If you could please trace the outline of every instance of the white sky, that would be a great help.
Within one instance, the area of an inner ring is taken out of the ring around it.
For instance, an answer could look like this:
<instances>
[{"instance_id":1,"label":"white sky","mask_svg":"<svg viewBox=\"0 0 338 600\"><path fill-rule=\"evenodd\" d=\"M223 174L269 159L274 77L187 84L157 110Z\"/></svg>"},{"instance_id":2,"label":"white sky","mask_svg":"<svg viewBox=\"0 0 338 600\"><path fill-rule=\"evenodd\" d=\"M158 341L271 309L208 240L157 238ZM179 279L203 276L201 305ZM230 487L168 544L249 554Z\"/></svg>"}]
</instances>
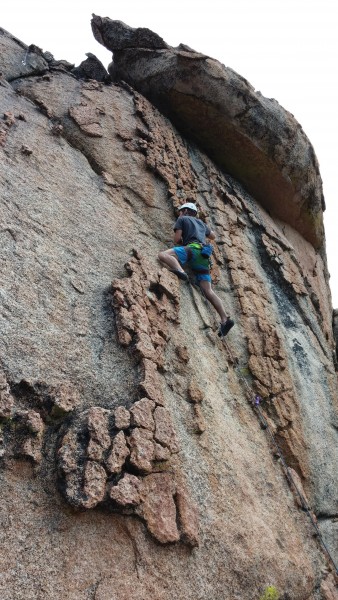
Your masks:
<instances>
[{"instance_id":1,"label":"white sky","mask_svg":"<svg viewBox=\"0 0 338 600\"><path fill-rule=\"evenodd\" d=\"M78 65L89 51L95 54L107 68L112 54L94 40L90 24L92 13L123 21L133 27L148 27L160 35L173 47L181 42L218 60L244 77L266 97L273 97L298 120L313 145L320 164L327 210L324 218L333 307L338 307L338 232L336 226L338 211L335 196L338 190L337 166L338 122L338 82L337 71L338 49L338 13L335 0L111 0L91 0L47 2L43 0L3 0L0 15L0 26L27 44L35 44L52 53L56 59L65 59Z\"/></svg>"}]
</instances>

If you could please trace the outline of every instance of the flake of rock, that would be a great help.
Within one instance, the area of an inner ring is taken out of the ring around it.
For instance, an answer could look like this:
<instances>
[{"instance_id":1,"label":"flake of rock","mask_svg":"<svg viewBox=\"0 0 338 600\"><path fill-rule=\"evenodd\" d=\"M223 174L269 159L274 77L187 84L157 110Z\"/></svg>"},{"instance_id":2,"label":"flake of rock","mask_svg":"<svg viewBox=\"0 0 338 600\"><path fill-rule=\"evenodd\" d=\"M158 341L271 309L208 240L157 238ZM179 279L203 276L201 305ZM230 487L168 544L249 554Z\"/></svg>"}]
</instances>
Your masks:
<instances>
[{"instance_id":1,"label":"flake of rock","mask_svg":"<svg viewBox=\"0 0 338 600\"><path fill-rule=\"evenodd\" d=\"M179 282L176 276L171 273L168 269L162 269L159 273L159 278L158 285L160 290L178 307L180 300L180 293Z\"/></svg>"},{"instance_id":2,"label":"flake of rock","mask_svg":"<svg viewBox=\"0 0 338 600\"><path fill-rule=\"evenodd\" d=\"M190 545L190 546L195 547L199 545L199 515L197 507L188 496L186 490L182 487L178 487L175 498L179 517L179 525L181 532L181 536L182 540Z\"/></svg>"},{"instance_id":3,"label":"flake of rock","mask_svg":"<svg viewBox=\"0 0 338 600\"><path fill-rule=\"evenodd\" d=\"M41 448L42 446L42 441L40 437L29 437L24 439L19 450L19 453L31 459L37 464L41 462L42 458Z\"/></svg>"},{"instance_id":4,"label":"flake of rock","mask_svg":"<svg viewBox=\"0 0 338 600\"><path fill-rule=\"evenodd\" d=\"M104 499L107 475L105 469L101 465L94 461L88 461L85 467L84 476L84 484L83 488L84 498L82 504L84 508L91 509Z\"/></svg>"},{"instance_id":5,"label":"flake of rock","mask_svg":"<svg viewBox=\"0 0 338 600\"><path fill-rule=\"evenodd\" d=\"M168 447L171 453L175 453L179 452L179 443L171 419L170 414L166 408L159 406L157 406L154 412L155 426L155 432L154 437L156 441L165 446Z\"/></svg>"},{"instance_id":6,"label":"flake of rock","mask_svg":"<svg viewBox=\"0 0 338 600\"><path fill-rule=\"evenodd\" d=\"M123 346L128 346L131 342L135 331L135 327L132 314L129 310L122 306L119 310L116 321L117 328L117 332L120 344Z\"/></svg>"},{"instance_id":7,"label":"flake of rock","mask_svg":"<svg viewBox=\"0 0 338 600\"><path fill-rule=\"evenodd\" d=\"M53 398L53 407L51 412L51 416L57 418L62 417L72 412L80 402L80 396L78 392L71 383L63 383L58 386L53 387L50 392L50 394Z\"/></svg>"},{"instance_id":8,"label":"flake of rock","mask_svg":"<svg viewBox=\"0 0 338 600\"><path fill-rule=\"evenodd\" d=\"M169 459L171 455L169 448L165 447L160 444L155 442L154 445L154 452L155 450L154 459L156 461L165 461Z\"/></svg>"},{"instance_id":9,"label":"flake of rock","mask_svg":"<svg viewBox=\"0 0 338 600\"><path fill-rule=\"evenodd\" d=\"M159 333L157 329L155 331L151 330L151 339L153 344L155 348L163 353L163 351L167 343L167 332L165 332L165 337L163 337L163 329L161 330L161 334Z\"/></svg>"},{"instance_id":10,"label":"flake of rock","mask_svg":"<svg viewBox=\"0 0 338 600\"><path fill-rule=\"evenodd\" d=\"M132 430L128 440L131 452L130 457L130 462L140 473L148 473L152 471L152 462L154 459L155 454L154 449L153 433L146 429L136 428Z\"/></svg>"},{"instance_id":11,"label":"flake of rock","mask_svg":"<svg viewBox=\"0 0 338 600\"><path fill-rule=\"evenodd\" d=\"M143 371L144 375L143 379L139 385L141 392L152 400L157 404L164 405L164 398L162 393L159 372L158 374L156 363L145 358L142 362Z\"/></svg>"},{"instance_id":12,"label":"flake of rock","mask_svg":"<svg viewBox=\"0 0 338 600\"><path fill-rule=\"evenodd\" d=\"M110 498L122 506L137 506L140 502L141 498L140 496L140 492L142 485L142 481L137 477L131 474L126 473L120 480L117 485L114 485L110 488L109 493Z\"/></svg>"},{"instance_id":13,"label":"flake of rock","mask_svg":"<svg viewBox=\"0 0 338 600\"><path fill-rule=\"evenodd\" d=\"M135 426L141 427L152 431L155 429L155 425L153 416L153 412L155 408L155 403L148 398L142 398L142 399L134 403L130 410L131 416L131 424Z\"/></svg>"},{"instance_id":14,"label":"flake of rock","mask_svg":"<svg viewBox=\"0 0 338 600\"><path fill-rule=\"evenodd\" d=\"M130 309L126 309L123 305L119 310L119 318L121 326L122 327L128 329L133 334L136 330L132 308L131 306ZM118 304L121 304L120 298L119 294L116 293L113 297L118 299ZM123 300L123 304L125 302L125 298L126 297L122 296Z\"/></svg>"},{"instance_id":15,"label":"flake of rock","mask_svg":"<svg viewBox=\"0 0 338 600\"><path fill-rule=\"evenodd\" d=\"M94 79L98 81L104 82L108 82L110 78L108 73L101 62L96 56L91 53L86 53L87 59L81 62L79 66L72 69L72 73L79 79Z\"/></svg>"},{"instance_id":16,"label":"flake of rock","mask_svg":"<svg viewBox=\"0 0 338 600\"><path fill-rule=\"evenodd\" d=\"M202 403L204 396L203 392L200 389L194 382L191 382L188 389L188 399L190 402L195 404Z\"/></svg>"},{"instance_id":17,"label":"flake of rock","mask_svg":"<svg viewBox=\"0 0 338 600\"><path fill-rule=\"evenodd\" d=\"M116 279L112 281L112 285L114 293L113 302L117 290L123 295L127 306L131 306L137 298L137 303L142 300L143 293L143 289L141 283L139 274L135 270L139 264L133 259L126 263L125 267L127 271L130 275L127 279Z\"/></svg>"},{"instance_id":18,"label":"flake of rock","mask_svg":"<svg viewBox=\"0 0 338 600\"><path fill-rule=\"evenodd\" d=\"M138 353L141 358L146 358L155 362L156 354L154 346L153 346L151 338L145 333L137 333L137 341L135 347L135 349Z\"/></svg>"},{"instance_id":19,"label":"flake of rock","mask_svg":"<svg viewBox=\"0 0 338 600\"><path fill-rule=\"evenodd\" d=\"M120 406L115 409L114 413L115 421L115 427L118 429L127 429L130 425L130 414L128 410L123 406Z\"/></svg>"},{"instance_id":20,"label":"flake of rock","mask_svg":"<svg viewBox=\"0 0 338 600\"><path fill-rule=\"evenodd\" d=\"M104 451L108 449L111 443L108 427L109 425L108 421L110 412L100 407L91 407L88 412L88 429L90 438L87 450L88 458L99 461L102 460Z\"/></svg>"},{"instance_id":21,"label":"flake of rock","mask_svg":"<svg viewBox=\"0 0 338 600\"><path fill-rule=\"evenodd\" d=\"M124 433L121 431L114 437L113 441L112 448L105 462L108 472L113 474L120 473L125 462L130 453L129 449L127 445L126 440Z\"/></svg>"},{"instance_id":22,"label":"flake of rock","mask_svg":"<svg viewBox=\"0 0 338 600\"><path fill-rule=\"evenodd\" d=\"M195 420L194 418L195 431L196 433L201 434L206 430L206 424L204 416L201 409L200 405L196 404L194 404L193 411L194 409L194 414Z\"/></svg>"},{"instance_id":23,"label":"flake of rock","mask_svg":"<svg viewBox=\"0 0 338 600\"><path fill-rule=\"evenodd\" d=\"M122 307L123 308L128 308L128 304L124 294L119 285L120 285L120 280L116 280L112 282L113 296L112 306L120 311ZM106 174L104 174L105 178Z\"/></svg>"},{"instance_id":24,"label":"flake of rock","mask_svg":"<svg viewBox=\"0 0 338 600\"><path fill-rule=\"evenodd\" d=\"M5 388L0 390L0 419L6 419L10 418L13 414L14 408L14 399L7 389L7 384Z\"/></svg>"},{"instance_id":25,"label":"flake of rock","mask_svg":"<svg viewBox=\"0 0 338 600\"><path fill-rule=\"evenodd\" d=\"M179 323L178 308L168 297L168 296L164 294L161 301L161 305L159 307L158 302L156 307L160 312L162 320L160 326L161 332L164 338L168 339L167 325L167 321L171 321L174 322Z\"/></svg>"},{"instance_id":26,"label":"flake of rock","mask_svg":"<svg viewBox=\"0 0 338 600\"><path fill-rule=\"evenodd\" d=\"M92 137L103 137L103 129L101 123L101 114L97 106L85 103L84 103L79 105L70 107L69 110L69 114L74 120L83 132Z\"/></svg>"},{"instance_id":27,"label":"flake of rock","mask_svg":"<svg viewBox=\"0 0 338 600\"><path fill-rule=\"evenodd\" d=\"M163 350L161 347L157 347L154 354L154 361L156 364L159 370L161 370L163 369L165 364L165 360Z\"/></svg>"},{"instance_id":28,"label":"flake of rock","mask_svg":"<svg viewBox=\"0 0 338 600\"><path fill-rule=\"evenodd\" d=\"M16 413L20 420L20 424L24 425L24 426L30 433L41 436L44 430L44 423L39 413L35 411L31 410L23 411L18 410Z\"/></svg>"},{"instance_id":29,"label":"flake of rock","mask_svg":"<svg viewBox=\"0 0 338 600\"><path fill-rule=\"evenodd\" d=\"M185 346L176 346L175 351L176 354L180 361L186 364L189 362L190 358L188 348Z\"/></svg>"},{"instance_id":30,"label":"flake of rock","mask_svg":"<svg viewBox=\"0 0 338 600\"><path fill-rule=\"evenodd\" d=\"M81 449L78 437L76 431L73 429L69 429L64 436L62 440L61 445L58 451L59 466L62 472L66 475L78 470L78 458L80 454Z\"/></svg>"},{"instance_id":31,"label":"flake of rock","mask_svg":"<svg viewBox=\"0 0 338 600\"><path fill-rule=\"evenodd\" d=\"M146 521L148 529L157 540L162 544L177 542L180 536L177 526L176 517L176 506L174 500L175 490L175 484L172 475L167 473L157 473L146 476L143 480L143 484L141 492L142 502L139 512Z\"/></svg>"},{"instance_id":32,"label":"flake of rock","mask_svg":"<svg viewBox=\"0 0 338 600\"><path fill-rule=\"evenodd\" d=\"M103 18L93 14L91 22L92 29L95 39L101 44L113 51L129 48L167 48L168 46L161 37L147 28L132 28L121 21L113 20L107 17Z\"/></svg>"}]
</instances>

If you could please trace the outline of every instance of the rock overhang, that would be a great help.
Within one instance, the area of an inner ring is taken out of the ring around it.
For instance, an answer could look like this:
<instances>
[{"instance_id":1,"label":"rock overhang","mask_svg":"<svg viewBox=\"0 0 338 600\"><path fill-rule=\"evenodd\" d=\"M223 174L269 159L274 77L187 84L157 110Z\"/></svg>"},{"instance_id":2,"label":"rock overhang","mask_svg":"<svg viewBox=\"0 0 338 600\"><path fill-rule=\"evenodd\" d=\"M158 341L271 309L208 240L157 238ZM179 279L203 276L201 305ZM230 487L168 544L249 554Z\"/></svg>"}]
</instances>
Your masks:
<instances>
[{"instance_id":1,"label":"rock overhang","mask_svg":"<svg viewBox=\"0 0 338 600\"><path fill-rule=\"evenodd\" d=\"M324 240L323 211L325 207L319 166L312 145L297 120L275 100L266 98L242 77L216 60L181 45L177 48L170 47L156 34L145 28L133 29L121 22L93 15L92 26L94 37L114 54L109 70L113 79L117 81L123 80L145 96L165 114L169 117L182 133L195 141L223 169L238 180L255 199L272 215L291 225L317 249L323 248Z\"/></svg>"}]
</instances>

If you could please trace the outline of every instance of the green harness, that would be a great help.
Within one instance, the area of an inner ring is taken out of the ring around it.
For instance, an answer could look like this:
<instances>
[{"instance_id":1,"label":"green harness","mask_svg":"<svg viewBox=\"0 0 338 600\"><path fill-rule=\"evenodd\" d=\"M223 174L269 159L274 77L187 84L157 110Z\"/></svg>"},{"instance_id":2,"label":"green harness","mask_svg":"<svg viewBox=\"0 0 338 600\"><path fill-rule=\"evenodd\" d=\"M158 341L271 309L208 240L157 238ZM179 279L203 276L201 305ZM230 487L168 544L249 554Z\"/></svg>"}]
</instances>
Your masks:
<instances>
[{"instance_id":1,"label":"green harness","mask_svg":"<svg viewBox=\"0 0 338 600\"><path fill-rule=\"evenodd\" d=\"M212 265L210 256L203 256L201 253L203 246L203 244L197 242L193 242L184 247L187 253L189 266L192 270L194 272L201 274L209 274Z\"/></svg>"}]
</instances>

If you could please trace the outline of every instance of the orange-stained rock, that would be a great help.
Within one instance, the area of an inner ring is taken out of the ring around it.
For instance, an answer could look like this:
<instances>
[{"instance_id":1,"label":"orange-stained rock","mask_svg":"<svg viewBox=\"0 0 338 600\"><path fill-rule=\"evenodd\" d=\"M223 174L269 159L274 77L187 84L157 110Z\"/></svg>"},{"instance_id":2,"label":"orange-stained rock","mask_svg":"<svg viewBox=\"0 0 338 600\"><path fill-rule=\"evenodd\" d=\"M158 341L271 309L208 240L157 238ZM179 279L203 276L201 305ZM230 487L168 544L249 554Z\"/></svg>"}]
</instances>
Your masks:
<instances>
[{"instance_id":1,"label":"orange-stained rock","mask_svg":"<svg viewBox=\"0 0 338 600\"><path fill-rule=\"evenodd\" d=\"M76 470L78 466L77 459L80 449L80 445L77 434L73 429L69 429L66 433L62 441L62 443L58 451L59 466L62 471L66 476Z\"/></svg>"},{"instance_id":2,"label":"orange-stained rock","mask_svg":"<svg viewBox=\"0 0 338 600\"><path fill-rule=\"evenodd\" d=\"M188 400L193 403L198 404L196 403L201 403L203 400L204 395L202 391L200 389L195 382L191 382L188 388Z\"/></svg>"},{"instance_id":3,"label":"orange-stained rock","mask_svg":"<svg viewBox=\"0 0 338 600\"><path fill-rule=\"evenodd\" d=\"M136 346L135 347L141 358L146 358L155 362L156 362L156 353L150 336L144 333L138 333L137 336Z\"/></svg>"},{"instance_id":4,"label":"orange-stained rock","mask_svg":"<svg viewBox=\"0 0 338 600\"><path fill-rule=\"evenodd\" d=\"M139 512L146 521L148 529L156 539L162 543L174 542L179 540L179 532L177 528L176 517L176 506L174 501L175 487L174 481L171 475L167 473L150 474L144 479L141 493L142 503Z\"/></svg>"},{"instance_id":5,"label":"orange-stained rock","mask_svg":"<svg viewBox=\"0 0 338 600\"><path fill-rule=\"evenodd\" d=\"M188 363L188 362L190 359L189 353L187 347L185 346L177 346L176 349L176 353L179 359L180 360L184 363Z\"/></svg>"},{"instance_id":6,"label":"orange-stained rock","mask_svg":"<svg viewBox=\"0 0 338 600\"><path fill-rule=\"evenodd\" d=\"M83 485L84 500L82 503L83 507L88 508L93 508L100 502L103 500L105 494L105 490L107 475L105 469L101 465L96 462L89 460L86 464L84 471L84 487Z\"/></svg>"},{"instance_id":7,"label":"orange-stained rock","mask_svg":"<svg viewBox=\"0 0 338 600\"><path fill-rule=\"evenodd\" d=\"M128 438L128 442L130 447L130 462L139 472L147 473L152 470L152 462L155 458L153 435L151 431L141 428L134 428Z\"/></svg>"},{"instance_id":8,"label":"orange-stained rock","mask_svg":"<svg viewBox=\"0 0 338 600\"><path fill-rule=\"evenodd\" d=\"M26 437L22 442L18 449L19 453L20 454L30 459L35 463L40 463L42 459L42 447L41 438L33 437Z\"/></svg>"},{"instance_id":9,"label":"orange-stained rock","mask_svg":"<svg viewBox=\"0 0 338 600\"><path fill-rule=\"evenodd\" d=\"M115 409L114 413L115 421L115 427L118 429L126 429L129 427L130 423L130 414L128 410L124 407L120 406Z\"/></svg>"},{"instance_id":10,"label":"orange-stained rock","mask_svg":"<svg viewBox=\"0 0 338 600\"><path fill-rule=\"evenodd\" d=\"M90 437L87 450L88 459L101 461L103 457L103 453L110 447L111 440L108 429L109 411L106 410L99 407L92 407L88 413L88 431Z\"/></svg>"},{"instance_id":11,"label":"orange-stained rock","mask_svg":"<svg viewBox=\"0 0 338 600\"><path fill-rule=\"evenodd\" d=\"M70 115L81 129L87 134L94 137L102 137L103 133L102 126L100 122L100 111L96 108L95 110L91 105L82 104L82 105L70 107L69 112Z\"/></svg>"},{"instance_id":12,"label":"orange-stained rock","mask_svg":"<svg viewBox=\"0 0 338 600\"><path fill-rule=\"evenodd\" d=\"M142 399L134 403L130 410L131 416L131 424L140 427L154 431L155 427L153 412L155 408L155 403L148 398L142 398Z\"/></svg>"},{"instance_id":13,"label":"orange-stained rock","mask_svg":"<svg viewBox=\"0 0 338 600\"><path fill-rule=\"evenodd\" d=\"M0 390L0 418L2 419L6 419L8 418L12 415L14 406L14 400L10 393L8 392L6 388Z\"/></svg>"},{"instance_id":14,"label":"orange-stained rock","mask_svg":"<svg viewBox=\"0 0 338 600\"><path fill-rule=\"evenodd\" d=\"M199 404L194 404L193 408L194 414L195 432L199 434L203 433L206 429L206 422L201 408Z\"/></svg>"},{"instance_id":15,"label":"orange-stained rock","mask_svg":"<svg viewBox=\"0 0 338 600\"><path fill-rule=\"evenodd\" d=\"M187 542L190 546L194 547L199 545L199 519L198 508L191 500L186 490L183 486L179 486L175 496L182 539Z\"/></svg>"},{"instance_id":16,"label":"orange-stained rock","mask_svg":"<svg viewBox=\"0 0 338 600\"><path fill-rule=\"evenodd\" d=\"M161 444L169 448L172 453L178 452L180 448L177 436L174 429L170 414L164 407L159 406L154 410L155 428L154 439Z\"/></svg>"},{"instance_id":17,"label":"orange-stained rock","mask_svg":"<svg viewBox=\"0 0 338 600\"><path fill-rule=\"evenodd\" d=\"M162 392L160 383L161 379L156 367L155 363L145 358L142 362L143 371L144 375L139 385L141 392L147 396L158 405L163 405L165 401Z\"/></svg>"},{"instance_id":18,"label":"orange-stained rock","mask_svg":"<svg viewBox=\"0 0 338 600\"><path fill-rule=\"evenodd\" d=\"M117 485L110 486L109 494L110 498L122 506L127 506L131 505L136 506L140 503L141 497L140 492L142 485L142 481L137 477L133 475L129 474L125 474L122 479L120 479Z\"/></svg>"},{"instance_id":19,"label":"orange-stained rock","mask_svg":"<svg viewBox=\"0 0 338 600\"><path fill-rule=\"evenodd\" d=\"M4 373L0 371L0 419L7 419L12 415L14 407L14 399L10 393L10 388L7 381L6 377Z\"/></svg>"},{"instance_id":20,"label":"orange-stained rock","mask_svg":"<svg viewBox=\"0 0 338 600\"><path fill-rule=\"evenodd\" d=\"M80 396L77 390L69 383L65 383L55 387L52 391L54 400L53 408L51 413L53 417L59 417L68 414L74 410L76 406L80 404Z\"/></svg>"},{"instance_id":21,"label":"orange-stained rock","mask_svg":"<svg viewBox=\"0 0 338 600\"><path fill-rule=\"evenodd\" d=\"M32 410L22 411L18 410L20 411L16 411L16 415L18 418L21 426L25 427L28 431L30 433L41 436L43 432L44 428L44 424L41 418L40 414Z\"/></svg>"},{"instance_id":22,"label":"orange-stained rock","mask_svg":"<svg viewBox=\"0 0 338 600\"><path fill-rule=\"evenodd\" d=\"M121 472L123 466L127 457L128 457L130 453L127 445L126 440L124 433L121 430L113 439L112 447L106 460L105 464L109 473L115 474Z\"/></svg>"}]
</instances>

